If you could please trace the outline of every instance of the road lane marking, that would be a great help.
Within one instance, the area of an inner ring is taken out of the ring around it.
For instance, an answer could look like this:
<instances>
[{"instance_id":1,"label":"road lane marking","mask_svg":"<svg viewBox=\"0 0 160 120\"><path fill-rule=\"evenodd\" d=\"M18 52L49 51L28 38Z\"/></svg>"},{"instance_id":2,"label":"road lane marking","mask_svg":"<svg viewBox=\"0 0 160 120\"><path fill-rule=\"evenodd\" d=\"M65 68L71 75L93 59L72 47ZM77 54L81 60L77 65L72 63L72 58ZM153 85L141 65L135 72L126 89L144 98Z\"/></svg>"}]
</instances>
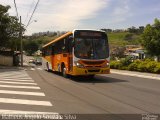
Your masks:
<instances>
[{"instance_id":1,"label":"road lane marking","mask_svg":"<svg viewBox=\"0 0 160 120\"><path fill-rule=\"evenodd\" d=\"M20 91L16 91L4 90L0 90L0 93L7 94L15 94L22 95L26 95L39 96L45 96L45 94L41 92L32 92Z\"/></svg>"},{"instance_id":2,"label":"road lane marking","mask_svg":"<svg viewBox=\"0 0 160 120\"><path fill-rule=\"evenodd\" d=\"M40 87L34 86L21 86L9 85L0 85L0 87L13 88L19 88L32 89L40 89Z\"/></svg>"},{"instance_id":3,"label":"road lane marking","mask_svg":"<svg viewBox=\"0 0 160 120\"><path fill-rule=\"evenodd\" d=\"M26 75L20 74L2 74L4 75L0 75L1 77L4 76L17 76L28 77L28 75L24 74Z\"/></svg>"},{"instance_id":4,"label":"road lane marking","mask_svg":"<svg viewBox=\"0 0 160 120\"><path fill-rule=\"evenodd\" d=\"M36 69L34 68L29 69L33 71Z\"/></svg>"},{"instance_id":5,"label":"road lane marking","mask_svg":"<svg viewBox=\"0 0 160 120\"><path fill-rule=\"evenodd\" d=\"M135 77L146 78L151 79L160 80L160 77L148 76L144 75L140 75L132 73L128 73L122 72L124 73L120 72L112 71L110 72L113 73L122 75L126 75Z\"/></svg>"},{"instance_id":6,"label":"road lane marking","mask_svg":"<svg viewBox=\"0 0 160 120\"><path fill-rule=\"evenodd\" d=\"M0 80L4 80L2 79L6 80L4 79L8 80L6 79L11 80L24 80L33 81L35 80L28 78L30 79L24 78L16 78L12 77L14 78L0 78Z\"/></svg>"},{"instance_id":7,"label":"road lane marking","mask_svg":"<svg viewBox=\"0 0 160 120\"><path fill-rule=\"evenodd\" d=\"M39 70L44 70L41 68L36 68Z\"/></svg>"},{"instance_id":8,"label":"road lane marking","mask_svg":"<svg viewBox=\"0 0 160 120\"><path fill-rule=\"evenodd\" d=\"M28 75L24 72L21 72L21 71L17 73L13 73L9 71L5 72L0 73L0 75Z\"/></svg>"},{"instance_id":9,"label":"road lane marking","mask_svg":"<svg viewBox=\"0 0 160 120\"><path fill-rule=\"evenodd\" d=\"M24 73L15 74L3 73L4 74L0 74L1 77L30 77L28 74Z\"/></svg>"},{"instance_id":10,"label":"road lane marking","mask_svg":"<svg viewBox=\"0 0 160 120\"><path fill-rule=\"evenodd\" d=\"M27 80L26 78L26 80L22 79L13 79L4 78L0 79L0 80L9 81L17 81L30 82L34 82L34 80L30 79Z\"/></svg>"},{"instance_id":11,"label":"road lane marking","mask_svg":"<svg viewBox=\"0 0 160 120\"><path fill-rule=\"evenodd\" d=\"M8 74L9 75L19 75L23 73L25 74L26 73L22 71L16 72L9 72L11 71L7 72L9 71L0 73L0 75Z\"/></svg>"},{"instance_id":12,"label":"road lane marking","mask_svg":"<svg viewBox=\"0 0 160 120\"><path fill-rule=\"evenodd\" d=\"M0 76L2 78L20 78L29 79L33 79L31 77L27 76Z\"/></svg>"},{"instance_id":13,"label":"road lane marking","mask_svg":"<svg viewBox=\"0 0 160 120\"><path fill-rule=\"evenodd\" d=\"M5 77L1 77L0 75L1 78L0 79L22 79L27 80L31 80L33 78L27 77L20 77L12 76L8 77L10 76Z\"/></svg>"},{"instance_id":14,"label":"road lane marking","mask_svg":"<svg viewBox=\"0 0 160 120\"><path fill-rule=\"evenodd\" d=\"M4 98L0 98L0 103L4 103L17 104L31 105L47 106L52 106L51 102L47 101L42 101L32 100L20 99L16 99Z\"/></svg>"},{"instance_id":15,"label":"road lane marking","mask_svg":"<svg viewBox=\"0 0 160 120\"><path fill-rule=\"evenodd\" d=\"M32 83L24 82L26 83L22 82L12 82L4 81L0 81L0 83L4 83L13 84L20 84L33 85L37 85L37 83Z\"/></svg>"}]
</instances>

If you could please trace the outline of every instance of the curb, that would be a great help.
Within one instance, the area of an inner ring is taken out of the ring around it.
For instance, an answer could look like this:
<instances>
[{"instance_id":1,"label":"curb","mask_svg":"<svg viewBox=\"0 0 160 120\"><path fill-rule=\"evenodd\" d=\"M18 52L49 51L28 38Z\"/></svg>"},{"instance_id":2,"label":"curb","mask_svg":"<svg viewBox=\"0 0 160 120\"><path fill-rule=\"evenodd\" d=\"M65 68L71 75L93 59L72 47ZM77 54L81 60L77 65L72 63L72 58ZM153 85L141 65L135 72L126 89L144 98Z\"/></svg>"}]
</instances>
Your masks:
<instances>
[{"instance_id":1,"label":"curb","mask_svg":"<svg viewBox=\"0 0 160 120\"><path fill-rule=\"evenodd\" d=\"M132 71L120 70L111 69L111 75L112 73L115 74L123 75L135 77L145 78L157 80L160 80L160 74L159 74L145 73Z\"/></svg>"}]
</instances>

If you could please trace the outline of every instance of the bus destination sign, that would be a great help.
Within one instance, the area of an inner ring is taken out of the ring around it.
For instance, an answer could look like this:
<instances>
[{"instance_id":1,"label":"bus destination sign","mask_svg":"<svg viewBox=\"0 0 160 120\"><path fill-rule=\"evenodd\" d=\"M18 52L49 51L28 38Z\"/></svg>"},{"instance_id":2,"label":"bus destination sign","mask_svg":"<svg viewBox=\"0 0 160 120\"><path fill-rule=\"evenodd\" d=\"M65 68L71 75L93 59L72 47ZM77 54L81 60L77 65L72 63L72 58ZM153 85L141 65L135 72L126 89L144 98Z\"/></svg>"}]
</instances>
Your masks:
<instances>
[{"instance_id":1,"label":"bus destination sign","mask_svg":"<svg viewBox=\"0 0 160 120\"><path fill-rule=\"evenodd\" d=\"M80 32L80 36L84 36L97 37L102 37L102 36L101 32Z\"/></svg>"}]
</instances>

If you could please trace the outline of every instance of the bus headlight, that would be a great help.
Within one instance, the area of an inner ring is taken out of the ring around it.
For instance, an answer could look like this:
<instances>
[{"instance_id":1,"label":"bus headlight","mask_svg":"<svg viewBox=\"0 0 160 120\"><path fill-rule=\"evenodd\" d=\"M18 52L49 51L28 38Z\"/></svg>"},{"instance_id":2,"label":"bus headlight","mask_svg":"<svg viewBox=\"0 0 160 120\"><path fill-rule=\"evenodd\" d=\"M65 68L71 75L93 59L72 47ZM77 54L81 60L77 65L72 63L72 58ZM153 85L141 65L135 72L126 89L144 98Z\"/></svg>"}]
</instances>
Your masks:
<instances>
[{"instance_id":1,"label":"bus headlight","mask_svg":"<svg viewBox=\"0 0 160 120\"><path fill-rule=\"evenodd\" d=\"M107 63L102 66L104 67L109 67L110 65L108 62Z\"/></svg>"},{"instance_id":2,"label":"bus headlight","mask_svg":"<svg viewBox=\"0 0 160 120\"><path fill-rule=\"evenodd\" d=\"M77 67L82 68L84 68L84 65L78 62L75 63Z\"/></svg>"}]
</instances>

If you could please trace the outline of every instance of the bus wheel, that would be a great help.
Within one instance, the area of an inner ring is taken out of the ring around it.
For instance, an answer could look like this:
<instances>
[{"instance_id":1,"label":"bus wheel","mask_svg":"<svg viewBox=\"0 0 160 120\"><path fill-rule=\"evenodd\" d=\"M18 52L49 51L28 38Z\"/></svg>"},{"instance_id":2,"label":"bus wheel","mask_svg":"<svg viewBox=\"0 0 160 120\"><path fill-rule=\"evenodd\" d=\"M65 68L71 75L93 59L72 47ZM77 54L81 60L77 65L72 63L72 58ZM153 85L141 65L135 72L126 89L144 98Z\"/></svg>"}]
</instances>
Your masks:
<instances>
[{"instance_id":1,"label":"bus wheel","mask_svg":"<svg viewBox=\"0 0 160 120\"><path fill-rule=\"evenodd\" d=\"M67 68L63 67L62 72L63 77L68 78L68 75L66 73L66 69Z\"/></svg>"}]
</instances>

